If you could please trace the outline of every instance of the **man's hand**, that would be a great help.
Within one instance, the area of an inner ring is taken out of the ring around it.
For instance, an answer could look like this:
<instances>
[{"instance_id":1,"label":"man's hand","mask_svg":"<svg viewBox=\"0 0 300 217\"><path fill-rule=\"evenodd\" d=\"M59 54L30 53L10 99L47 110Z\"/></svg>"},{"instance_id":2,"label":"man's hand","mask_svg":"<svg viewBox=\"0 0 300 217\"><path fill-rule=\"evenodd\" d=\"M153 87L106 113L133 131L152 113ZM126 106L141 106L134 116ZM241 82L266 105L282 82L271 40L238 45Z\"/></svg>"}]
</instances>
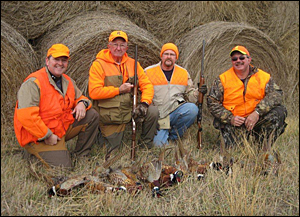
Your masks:
<instances>
[{"instance_id":1,"label":"man's hand","mask_svg":"<svg viewBox=\"0 0 300 217\"><path fill-rule=\"evenodd\" d=\"M57 136L58 135L52 134L51 136L44 140L45 144L50 145L56 145L58 141L62 140Z\"/></svg>"},{"instance_id":2,"label":"man's hand","mask_svg":"<svg viewBox=\"0 0 300 217\"><path fill-rule=\"evenodd\" d=\"M207 92L207 86L208 85L204 84L199 88L199 92L201 92L204 96Z\"/></svg>"},{"instance_id":3,"label":"man's hand","mask_svg":"<svg viewBox=\"0 0 300 217\"><path fill-rule=\"evenodd\" d=\"M77 119L79 121L83 119L84 117L85 119L86 112L86 108L83 102L79 102L74 109L71 114L74 114L75 112L75 119Z\"/></svg>"},{"instance_id":4,"label":"man's hand","mask_svg":"<svg viewBox=\"0 0 300 217\"><path fill-rule=\"evenodd\" d=\"M133 88L134 85L130 83L123 83L119 88L119 92L120 94L125 93L130 93L132 88Z\"/></svg>"},{"instance_id":5,"label":"man's hand","mask_svg":"<svg viewBox=\"0 0 300 217\"><path fill-rule=\"evenodd\" d=\"M144 102L143 102L139 104L133 112L133 117L136 122L143 122L145 117L147 113L148 108L148 104Z\"/></svg>"},{"instance_id":6,"label":"man's hand","mask_svg":"<svg viewBox=\"0 0 300 217\"><path fill-rule=\"evenodd\" d=\"M240 126L244 123L246 119L243 117L237 116L233 116L231 119L231 124L234 126Z\"/></svg>"},{"instance_id":7,"label":"man's hand","mask_svg":"<svg viewBox=\"0 0 300 217\"><path fill-rule=\"evenodd\" d=\"M259 116L257 112L255 111L253 111L247 118L245 122L245 125L248 131L252 130L257 122L258 122L259 118Z\"/></svg>"}]
</instances>

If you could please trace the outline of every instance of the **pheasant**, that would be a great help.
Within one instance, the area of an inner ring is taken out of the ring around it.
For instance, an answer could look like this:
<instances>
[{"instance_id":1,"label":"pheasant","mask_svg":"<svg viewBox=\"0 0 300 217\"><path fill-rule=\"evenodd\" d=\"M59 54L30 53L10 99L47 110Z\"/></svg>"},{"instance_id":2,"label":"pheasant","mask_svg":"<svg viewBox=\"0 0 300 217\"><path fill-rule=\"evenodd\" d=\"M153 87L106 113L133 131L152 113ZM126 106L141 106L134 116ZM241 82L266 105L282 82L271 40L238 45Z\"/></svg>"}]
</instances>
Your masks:
<instances>
[{"instance_id":1,"label":"pheasant","mask_svg":"<svg viewBox=\"0 0 300 217\"><path fill-rule=\"evenodd\" d=\"M43 179L47 184L48 189L48 193L47 191L49 197L52 197L56 195L61 196L65 196L69 195L74 188L81 187L85 185L89 180L88 176L85 175L75 176L71 178L67 178L66 176L61 176L57 177L53 175L47 175L52 172L55 174L55 171L51 168L47 168L48 172L44 172L44 173L40 172L35 169L33 164L30 163L29 168L30 174L39 179Z\"/></svg>"},{"instance_id":2,"label":"pheasant","mask_svg":"<svg viewBox=\"0 0 300 217\"><path fill-rule=\"evenodd\" d=\"M100 193L115 192L121 190L125 190L124 188L115 186L101 181L98 177L90 175L82 175L78 176L75 176L64 181L51 187L48 191L48 195L49 197L58 196L66 196L70 195L71 191L76 188L83 187L87 189L92 193Z\"/></svg>"},{"instance_id":3,"label":"pheasant","mask_svg":"<svg viewBox=\"0 0 300 217\"><path fill-rule=\"evenodd\" d=\"M70 194L72 190L73 189L77 187L82 187L87 183L91 180L90 179L89 176L83 175L78 175L80 176L75 176L71 178L67 179L62 182L52 186L48 191L48 196L51 197L56 195L61 196L66 196Z\"/></svg>"},{"instance_id":4,"label":"pheasant","mask_svg":"<svg viewBox=\"0 0 300 217\"><path fill-rule=\"evenodd\" d=\"M133 173L132 172L130 168L119 168L121 167L114 169L110 168L105 172L107 173L102 174L102 177L106 177L111 184L118 186L123 186L126 190L128 192L133 195L134 195L140 192L143 188L142 184L140 182L137 178L135 174Z\"/></svg>"},{"instance_id":5,"label":"pheasant","mask_svg":"<svg viewBox=\"0 0 300 217\"><path fill-rule=\"evenodd\" d=\"M98 176L98 171L101 167L97 167L92 173L92 175L82 175L76 176L69 178L64 177L64 179L55 182L48 191L49 198L56 195L61 196L66 196L70 194L73 189L86 186L92 193L107 192L114 192L123 188L118 187L101 181L100 180ZM110 166L112 163L112 161L108 161L110 162L105 162L104 166ZM113 159L111 160L115 160L117 159Z\"/></svg>"},{"instance_id":6,"label":"pheasant","mask_svg":"<svg viewBox=\"0 0 300 217\"><path fill-rule=\"evenodd\" d=\"M136 165L132 165L132 167L126 167L122 168L120 165L118 168L112 169L111 165L124 156L125 152L121 152L113 158L112 158L108 160L103 164L103 168L99 166L96 167L92 173L95 176L101 177L114 185L118 186L129 192L129 193L134 195L140 192L143 188L134 171L136 170L134 166ZM99 174L101 170L102 169L106 169L106 171Z\"/></svg>"},{"instance_id":7,"label":"pheasant","mask_svg":"<svg viewBox=\"0 0 300 217\"><path fill-rule=\"evenodd\" d=\"M118 192L119 190L127 192L125 191L127 190L126 188L122 186L118 187L115 186L104 182L99 179L99 177L93 176L91 176L91 180L87 183L86 183L85 187L90 190L91 193L101 193L114 192Z\"/></svg>"},{"instance_id":8,"label":"pheasant","mask_svg":"<svg viewBox=\"0 0 300 217\"><path fill-rule=\"evenodd\" d=\"M152 196L155 197L161 197L162 195L161 191L160 190L160 182L159 180L161 176L163 165L162 165L164 158L165 151L168 149L162 149L159 155L159 157L158 159L154 159L150 161L143 162L140 168L137 172L137 175L139 179L147 183L152 191Z\"/></svg>"},{"instance_id":9,"label":"pheasant","mask_svg":"<svg viewBox=\"0 0 300 217\"><path fill-rule=\"evenodd\" d=\"M163 165L162 168L161 174L159 179L161 187L168 187L172 186L181 182L183 176L183 172L175 167L168 165Z\"/></svg>"},{"instance_id":10,"label":"pheasant","mask_svg":"<svg viewBox=\"0 0 300 217\"><path fill-rule=\"evenodd\" d=\"M197 179L200 180L203 178L209 167L209 164L207 163L202 164L194 160L191 156L191 150L189 153L184 149L183 145L180 141L176 144L178 144L179 153L180 157L178 156L177 149L175 149L175 153L176 167L182 171L183 171L184 174L193 173L197 173Z\"/></svg>"},{"instance_id":11,"label":"pheasant","mask_svg":"<svg viewBox=\"0 0 300 217\"><path fill-rule=\"evenodd\" d=\"M271 172L273 172L274 175L278 175L278 173L279 167L281 163L281 159L278 152L274 151L272 152L274 153L270 153L268 152L264 154L263 165L263 174L265 175L267 175Z\"/></svg>"}]
</instances>

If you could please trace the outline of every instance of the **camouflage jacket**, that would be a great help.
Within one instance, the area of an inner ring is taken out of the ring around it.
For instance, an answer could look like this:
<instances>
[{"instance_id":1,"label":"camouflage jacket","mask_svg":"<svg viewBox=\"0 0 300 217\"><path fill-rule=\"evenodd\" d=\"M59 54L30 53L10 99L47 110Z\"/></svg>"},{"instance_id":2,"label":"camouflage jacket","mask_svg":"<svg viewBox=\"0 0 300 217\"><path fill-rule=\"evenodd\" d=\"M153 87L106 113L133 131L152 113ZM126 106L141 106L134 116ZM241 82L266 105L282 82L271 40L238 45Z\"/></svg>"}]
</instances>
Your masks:
<instances>
[{"instance_id":1,"label":"camouflage jacket","mask_svg":"<svg viewBox=\"0 0 300 217\"><path fill-rule=\"evenodd\" d=\"M224 89L219 76L218 76L213 83L213 84L207 97L207 105L209 110L212 115L222 123L226 124L230 123L233 114L223 106ZM282 104L283 98L283 92L281 89L274 81L271 77L265 88L265 97L257 104L256 109L259 113L260 116L264 116L266 114L272 109L277 106ZM253 74L257 72L257 67L250 66L250 72L245 80L244 84L247 85L249 79Z\"/></svg>"}]
</instances>

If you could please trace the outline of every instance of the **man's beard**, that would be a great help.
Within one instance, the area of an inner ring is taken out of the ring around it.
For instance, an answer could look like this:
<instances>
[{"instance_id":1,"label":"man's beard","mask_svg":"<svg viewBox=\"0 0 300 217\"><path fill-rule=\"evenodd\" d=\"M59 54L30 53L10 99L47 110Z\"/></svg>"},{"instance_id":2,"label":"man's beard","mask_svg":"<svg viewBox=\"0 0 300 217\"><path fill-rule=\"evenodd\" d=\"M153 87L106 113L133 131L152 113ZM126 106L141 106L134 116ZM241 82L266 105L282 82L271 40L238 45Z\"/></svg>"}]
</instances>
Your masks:
<instances>
[{"instance_id":1,"label":"man's beard","mask_svg":"<svg viewBox=\"0 0 300 217\"><path fill-rule=\"evenodd\" d=\"M168 59L164 61L164 64L168 67L173 66L174 63L173 62L171 59Z\"/></svg>"}]
</instances>

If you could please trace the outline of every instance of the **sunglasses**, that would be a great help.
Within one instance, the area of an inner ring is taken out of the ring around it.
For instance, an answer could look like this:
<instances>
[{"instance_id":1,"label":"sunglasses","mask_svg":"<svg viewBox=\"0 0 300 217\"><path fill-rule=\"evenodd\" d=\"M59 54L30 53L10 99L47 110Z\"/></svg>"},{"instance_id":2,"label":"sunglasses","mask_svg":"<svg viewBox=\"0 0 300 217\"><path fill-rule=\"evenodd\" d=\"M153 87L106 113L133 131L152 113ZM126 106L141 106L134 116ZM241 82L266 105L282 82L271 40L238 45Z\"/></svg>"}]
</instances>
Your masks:
<instances>
[{"instance_id":1,"label":"sunglasses","mask_svg":"<svg viewBox=\"0 0 300 217\"><path fill-rule=\"evenodd\" d=\"M237 61L239 58L239 60L243 60L247 57L243 56L239 56L241 57L234 57L230 60L235 61Z\"/></svg>"}]
</instances>

